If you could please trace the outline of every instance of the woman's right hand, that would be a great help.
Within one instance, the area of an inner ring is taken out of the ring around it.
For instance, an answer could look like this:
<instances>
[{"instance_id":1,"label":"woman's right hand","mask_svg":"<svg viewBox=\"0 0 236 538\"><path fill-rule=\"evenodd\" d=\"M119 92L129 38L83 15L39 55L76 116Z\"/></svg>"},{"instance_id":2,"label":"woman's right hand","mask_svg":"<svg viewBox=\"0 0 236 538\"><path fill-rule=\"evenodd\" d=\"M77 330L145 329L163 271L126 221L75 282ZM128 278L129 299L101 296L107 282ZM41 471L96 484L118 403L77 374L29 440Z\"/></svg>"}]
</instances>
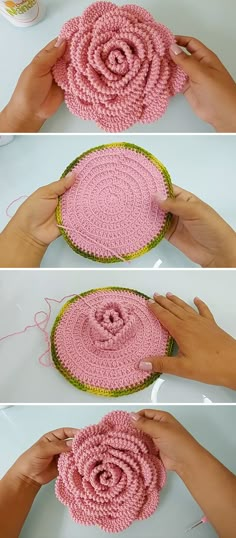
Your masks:
<instances>
[{"instance_id":1,"label":"woman's right hand","mask_svg":"<svg viewBox=\"0 0 236 538\"><path fill-rule=\"evenodd\" d=\"M161 459L166 469L177 472L180 475L183 467L190 463L202 448L198 443L184 427L170 414L166 412L152 409L146 409L136 413L132 413L131 417L136 428L151 436L157 448L160 452Z\"/></svg>"},{"instance_id":2,"label":"woman's right hand","mask_svg":"<svg viewBox=\"0 0 236 538\"><path fill-rule=\"evenodd\" d=\"M168 241L182 252L190 259L203 267L213 268L228 267L236 267L236 234L232 228L219 216L216 211L192 193L173 185L175 198L170 197L164 200L157 194L153 196L159 207L165 211L172 213L173 217L171 225L165 236Z\"/></svg>"},{"instance_id":3,"label":"woman's right hand","mask_svg":"<svg viewBox=\"0 0 236 538\"><path fill-rule=\"evenodd\" d=\"M184 89L184 94L189 103L196 115L204 121L212 125L217 132L236 132L236 84L231 76L217 56L201 42L192 37L182 36L176 36L177 44L172 45L170 49L171 57L175 64L183 68L189 79ZM189 54L186 54L181 47L185 48Z\"/></svg>"}]
</instances>

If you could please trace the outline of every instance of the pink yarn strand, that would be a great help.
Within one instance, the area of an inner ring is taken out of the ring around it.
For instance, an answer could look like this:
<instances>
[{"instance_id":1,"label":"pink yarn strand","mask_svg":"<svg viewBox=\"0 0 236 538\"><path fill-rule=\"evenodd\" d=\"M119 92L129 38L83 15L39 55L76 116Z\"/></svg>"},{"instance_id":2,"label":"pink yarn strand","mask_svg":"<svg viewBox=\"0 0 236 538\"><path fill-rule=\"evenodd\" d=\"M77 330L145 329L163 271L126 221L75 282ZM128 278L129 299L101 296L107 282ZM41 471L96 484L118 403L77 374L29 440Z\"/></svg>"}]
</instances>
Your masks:
<instances>
[{"instance_id":1,"label":"pink yarn strand","mask_svg":"<svg viewBox=\"0 0 236 538\"><path fill-rule=\"evenodd\" d=\"M130 260L128 260L124 258L111 249L105 245L98 242L98 241L91 238L82 233L80 230L76 229L77 232L82 236L89 241L91 241L99 247L104 248L113 255L115 256L122 261L127 263L130 264ZM58 227L67 231L75 231L71 229L71 228L60 225L57 225Z\"/></svg>"},{"instance_id":2,"label":"pink yarn strand","mask_svg":"<svg viewBox=\"0 0 236 538\"><path fill-rule=\"evenodd\" d=\"M27 199L28 197L28 195L23 195L15 199L7 206L6 211L6 215L8 218L12 218L13 215L9 214L9 210L14 204L22 199Z\"/></svg>"},{"instance_id":3,"label":"pink yarn strand","mask_svg":"<svg viewBox=\"0 0 236 538\"><path fill-rule=\"evenodd\" d=\"M17 336L26 333L28 329L38 328L43 334L47 347L45 351L38 357L38 360L41 365L45 367L54 367L53 363L49 355L50 351L50 338L49 333L47 329L49 321L50 321L52 308L50 302L54 302L60 305L64 300L69 299L75 297L79 297L91 310L91 306L82 295L78 294L72 294L63 297L62 299L58 299L46 297L44 299L48 307L48 312L42 310L35 313L34 316L34 324L26 326L23 330L14 332L6 335L0 338L0 342L1 342L11 337ZM38 316L44 315L42 320L38 321ZM43 358L48 356L48 361L44 362Z\"/></svg>"}]
</instances>

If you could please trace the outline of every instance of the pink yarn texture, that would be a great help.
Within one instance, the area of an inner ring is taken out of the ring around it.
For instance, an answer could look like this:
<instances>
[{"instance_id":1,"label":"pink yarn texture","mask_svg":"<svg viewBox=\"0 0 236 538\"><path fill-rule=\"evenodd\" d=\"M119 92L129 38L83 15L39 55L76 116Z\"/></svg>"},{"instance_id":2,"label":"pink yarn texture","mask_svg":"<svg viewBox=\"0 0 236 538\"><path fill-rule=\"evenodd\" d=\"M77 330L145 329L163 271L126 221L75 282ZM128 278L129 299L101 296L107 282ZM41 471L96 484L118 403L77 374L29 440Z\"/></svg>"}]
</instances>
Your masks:
<instances>
[{"instance_id":1,"label":"pink yarn texture","mask_svg":"<svg viewBox=\"0 0 236 538\"><path fill-rule=\"evenodd\" d=\"M64 193L60 200L60 218L58 222L63 225L68 242L82 254L102 262L118 261L121 256L131 259L146 252L162 239L162 233L167 221L167 213L159 208L153 197L158 192L160 197L165 198L170 195L171 189L166 180L167 173L162 165L158 168L155 163L140 151L138 147L130 148L115 145L97 148L82 157L72 170L76 173L76 180L72 187Z\"/></svg>"},{"instance_id":2,"label":"pink yarn texture","mask_svg":"<svg viewBox=\"0 0 236 538\"><path fill-rule=\"evenodd\" d=\"M66 370L68 379L72 377L84 385L84 389L104 395L109 392L125 389L130 391L137 386L143 385L153 374L139 369L139 362L150 356L165 355L168 345L170 335L148 308L147 299L132 290L105 288L88 292L85 297L86 302L78 297L68 302L62 313L56 321L56 326L53 338L55 350L62 369Z\"/></svg>"},{"instance_id":3,"label":"pink yarn texture","mask_svg":"<svg viewBox=\"0 0 236 538\"><path fill-rule=\"evenodd\" d=\"M95 120L100 127L106 131L115 132L123 131L138 122L145 123L150 123L155 121L163 115L167 109L170 97L182 91L187 78L185 74L171 59L168 48L175 42L175 38L168 28L156 21L148 11L136 5L126 5L119 7L112 3L102 1L91 4L80 17L76 17L65 23L60 33L59 37L67 41L67 49L64 57L58 60L53 70L55 80L65 93L65 102L72 113L86 120Z\"/></svg>"},{"instance_id":4,"label":"pink yarn texture","mask_svg":"<svg viewBox=\"0 0 236 538\"><path fill-rule=\"evenodd\" d=\"M96 525L106 532L115 533L125 530L136 520L145 520L153 514L159 503L159 494L166 481L166 473L155 446L151 438L135 429L132 424L128 413L120 411L114 411L105 416L99 424L80 430L73 440L71 453L60 454L58 462L59 476L56 481L55 492L58 499L68 508L74 521L84 525Z\"/></svg>"}]
</instances>

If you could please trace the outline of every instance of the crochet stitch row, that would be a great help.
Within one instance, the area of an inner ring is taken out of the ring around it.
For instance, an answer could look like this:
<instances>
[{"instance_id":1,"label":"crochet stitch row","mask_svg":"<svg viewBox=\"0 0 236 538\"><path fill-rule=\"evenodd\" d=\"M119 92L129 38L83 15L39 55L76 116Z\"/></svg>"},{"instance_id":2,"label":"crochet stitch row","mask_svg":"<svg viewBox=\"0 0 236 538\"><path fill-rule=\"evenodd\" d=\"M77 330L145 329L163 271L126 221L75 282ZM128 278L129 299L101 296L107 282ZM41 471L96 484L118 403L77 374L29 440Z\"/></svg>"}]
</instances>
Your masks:
<instances>
[{"instance_id":1,"label":"crochet stitch row","mask_svg":"<svg viewBox=\"0 0 236 538\"><path fill-rule=\"evenodd\" d=\"M78 375L74 375L69 367L66 367L63 358L65 350L62 352L63 347L59 349L56 341L57 331L65 315L73 304L79 301L81 305L81 299L76 296L63 306L54 323L51 334L51 352L53 361L56 367L67 380L78 389L100 396L113 397L117 397L134 393L145 388L154 382L158 378L160 374L156 373L144 373L142 381L140 379L139 374L138 370L133 372L132 377L133 381L125 387L125 366L120 379L118 374L118 382L123 384L114 388L105 386L105 373L108 364L110 364L111 356L106 360L105 355L103 358L104 366L99 365L99 370L103 367L102 380L99 385L91 382L95 374L92 369L89 375L91 383L86 382L78 378ZM120 287L107 287L94 289L81 293L79 297L88 297L99 292L99 305L101 302L103 295L108 293L111 300L114 292L127 292L129 301L136 296L146 300L150 298L142 293L136 290ZM160 351L164 354L170 355L172 352L174 341L170 335L166 335L165 344L161 345ZM77 357L78 365L83 355L88 353L88 343L85 348L77 349ZM77 337L78 346L82 346L83 339L82 335ZM122 349L119 352L119 364L122 364ZM96 345L91 350L92 353L96 353ZM135 352L132 345L131 351L127 352L135 354ZM73 333L67 336L70 341ZM108 377L109 383L111 386L112 380ZM148 338L148 331L146 331L145 337ZM114 294L116 302L117 300L117 294ZM158 351L155 346L156 353ZM135 378L139 379L135 382ZM155 336L152 337L156 340Z\"/></svg>"},{"instance_id":2,"label":"crochet stitch row","mask_svg":"<svg viewBox=\"0 0 236 538\"><path fill-rule=\"evenodd\" d=\"M85 257L101 263L112 263L122 261L118 256L99 254L99 252L106 252L106 242L114 250L125 260L131 260L146 253L156 246L164 237L170 225L172 216L159 210L158 217L154 214L151 216L149 207L150 201L145 203L145 208L142 200L149 197L159 189L167 196L173 196L173 192L170 175L164 165L148 151L134 144L122 142L98 146L85 152L71 163L63 173L62 177L72 170L77 171L78 180L69 192L60 197L56 211L56 216L58 224L66 227L60 229L61 233L73 250L77 253ZM109 183L106 174L115 175L119 169L119 182ZM119 197L119 203L115 200L114 210L111 201L111 195ZM102 155L106 156L110 152L102 167ZM136 162L135 155L145 158ZM78 211L78 234L76 231L77 213ZM125 196L130 198L130 210ZM133 156L134 160L129 162L128 155ZM98 200L101 195L101 191L106 198ZM137 169L134 176L133 163ZM149 172L148 163L153 167ZM136 249L132 248L132 244L137 245ZM118 153L127 150L127 154ZM137 212L136 222L133 221ZM124 167L121 161L124 157ZM105 243L103 249L100 244ZM102 211L103 204L105 213ZM78 202L76 197L78 191ZM67 230L67 226L72 228ZM95 243L99 239L100 243ZM144 246L139 247L145 242ZM131 208L133 212L131 217ZM128 248L132 249L127 252Z\"/></svg>"}]
</instances>

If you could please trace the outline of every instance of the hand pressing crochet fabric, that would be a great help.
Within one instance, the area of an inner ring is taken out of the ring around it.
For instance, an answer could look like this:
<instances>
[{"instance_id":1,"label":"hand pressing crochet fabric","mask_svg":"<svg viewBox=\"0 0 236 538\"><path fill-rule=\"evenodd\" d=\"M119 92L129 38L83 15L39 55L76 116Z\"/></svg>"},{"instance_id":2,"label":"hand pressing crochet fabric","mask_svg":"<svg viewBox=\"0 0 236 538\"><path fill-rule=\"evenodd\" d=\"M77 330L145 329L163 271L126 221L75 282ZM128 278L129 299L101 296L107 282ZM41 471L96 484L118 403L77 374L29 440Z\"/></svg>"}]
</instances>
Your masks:
<instances>
[{"instance_id":1,"label":"hand pressing crochet fabric","mask_svg":"<svg viewBox=\"0 0 236 538\"><path fill-rule=\"evenodd\" d=\"M140 363L140 369L147 371L166 373L210 384L222 386L236 390L236 340L220 328L216 323L207 305L200 299L196 297L194 302L198 310L198 312L178 297L169 292L164 296L155 293L154 300L149 301L149 306L153 314L170 333L177 343L179 348L179 351L176 357L151 357Z\"/></svg>"},{"instance_id":2,"label":"hand pressing crochet fabric","mask_svg":"<svg viewBox=\"0 0 236 538\"><path fill-rule=\"evenodd\" d=\"M193 261L203 267L236 267L236 235L232 228L209 206L191 193L175 186L174 191L175 197L162 200L156 195L156 203L164 210L170 212L174 215L171 227L166 234L166 239ZM38 267L50 243L54 241L60 235L55 216L55 211L58 201L58 197L71 187L76 178L72 172L62 179L39 189L30 196L20 207L9 223L0 235L0 267Z\"/></svg>"},{"instance_id":3,"label":"hand pressing crochet fabric","mask_svg":"<svg viewBox=\"0 0 236 538\"><path fill-rule=\"evenodd\" d=\"M42 437L30 448L25 452L19 458L0 481L0 526L3 538L18 538L21 530L37 494L42 486L55 479L58 473L57 468L57 459L60 454L71 451L72 439L78 430L74 428L63 428L47 433Z\"/></svg>"},{"instance_id":4,"label":"hand pressing crochet fabric","mask_svg":"<svg viewBox=\"0 0 236 538\"><path fill-rule=\"evenodd\" d=\"M29 65L25 68L20 77L14 92L8 104L0 114L0 132L38 132L46 120L56 113L64 98L62 90L58 87L53 78L51 71L57 60L65 53L66 43L55 39L38 53Z\"/></svg>"},{"instance_id":5,"label":"hand pressing crochet fabric","mask_svg":"<svg viewBox=\"0 0 236 538\"><path fill-rule=\"evenodd\" d=\"M72 172L65 177L46 186L40 188L31 195L20 207L14 216L4 230L0 235L0 267L39 267L42 259L50 243L54 241L60 235L55 216L55 212L58 202L58 197L71 187L75 180L75 174Z\"/></svg>"},{"instance_id":6,"label":"hand pressing crochet fabric","mask_svg":"<svg viewBox=\"0 0 236 538\"><path fill-rule=\"evenodd\" d=\"M173 61L183 69L189 78L184 90L184 94L196 115L204 121L212 125L217 132L236 132L236 84L217 56L201 42L192 37L176 36L178 45L172 45L170 52ZM56 84L53 79L52 70L58 59L62 57L65 51L66 43L55 39L43 49L39 53L25 69L20 77L12 97L7 105L0 114L0 132L38 132L46 120L56 113L64 98L63 92ZM189 54L185 53L181 47L185 47Z\"/></svg>"},{"instance_id":7,"label":"hand pressing crochet fabric","mask_svg":"<svg viewBox=\"0 0 236 538\"><path fill-rule=\"evenodd\" d=\"M150 435L160 452L160 456L167 470L174 471L179 476L203 511L208 520L216 530L217 535L221 538L234 538L236 534L236 514L235 510L236 496L236 476L232 473L210 453L198 443L174 417L168 413L161 411L147 409L134 414L132 412L132 417L136 428Z\"/></svg>"}]
</instances>

